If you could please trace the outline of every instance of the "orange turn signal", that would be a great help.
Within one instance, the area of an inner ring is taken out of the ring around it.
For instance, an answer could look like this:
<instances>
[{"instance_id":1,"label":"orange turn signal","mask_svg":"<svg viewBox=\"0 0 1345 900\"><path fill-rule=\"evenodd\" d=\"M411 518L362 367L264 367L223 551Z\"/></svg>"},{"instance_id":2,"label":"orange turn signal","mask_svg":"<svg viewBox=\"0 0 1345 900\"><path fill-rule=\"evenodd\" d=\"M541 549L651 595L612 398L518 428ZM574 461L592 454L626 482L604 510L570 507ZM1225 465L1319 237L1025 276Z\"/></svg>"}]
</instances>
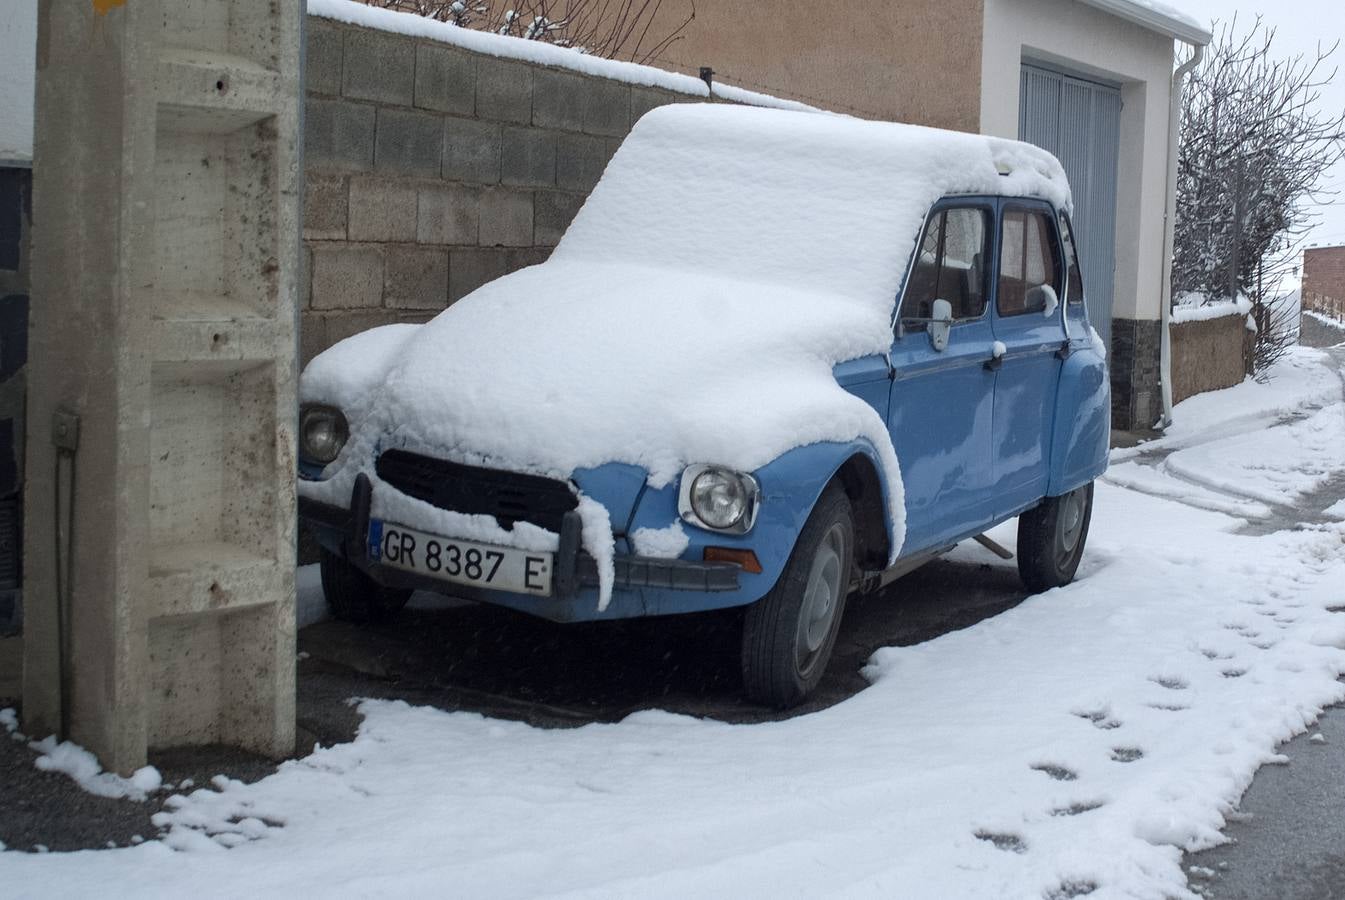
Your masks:
<instances>
[{"instance_id":1,"label":"orange turn signal","mask_svg":"<svg viewBox=\"0 0 1345 900\"><path fill-rule=\"evenodd\" d=\"M705 547L703 555L704 562L728 562L737 563L745 572L760 574L763 569L754 551L747 549L741 549L718 547Z\"/></svg>"}]
</instances>

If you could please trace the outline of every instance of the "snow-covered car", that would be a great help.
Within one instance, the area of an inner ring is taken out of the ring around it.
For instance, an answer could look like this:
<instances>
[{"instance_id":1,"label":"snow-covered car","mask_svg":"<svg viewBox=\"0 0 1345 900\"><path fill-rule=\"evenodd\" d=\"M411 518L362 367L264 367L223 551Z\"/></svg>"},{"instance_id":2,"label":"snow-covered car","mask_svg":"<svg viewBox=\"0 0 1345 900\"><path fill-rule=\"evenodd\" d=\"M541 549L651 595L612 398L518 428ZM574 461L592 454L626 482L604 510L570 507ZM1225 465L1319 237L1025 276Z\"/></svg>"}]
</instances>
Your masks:
<instances>
[{"instance_id":1,"label":"snow-covered car","mask_svg":"<svg viewBox=\"0 0 1345 900\"><path fill-rule=\"evenodd\" d=\"M416 588L459 595L564 622L687 613L743 606L742 669L747 695L781 707L801 701L822 678L849 592L874 588L1017 515L1019 569L1033 591L1071 581L1085 546L1094 480L1107 466L1109 390L1104 353L1085 310L1065 176L1054 156L1020 142L819 114L710 105L680 105L654 110L639 121L548 261L487 284L423 325L388 325L348 338L313 359L301 381L300 513L322 545L322 585L335 615L362 622L390 616Z\"/></svg>"}]
</instances>

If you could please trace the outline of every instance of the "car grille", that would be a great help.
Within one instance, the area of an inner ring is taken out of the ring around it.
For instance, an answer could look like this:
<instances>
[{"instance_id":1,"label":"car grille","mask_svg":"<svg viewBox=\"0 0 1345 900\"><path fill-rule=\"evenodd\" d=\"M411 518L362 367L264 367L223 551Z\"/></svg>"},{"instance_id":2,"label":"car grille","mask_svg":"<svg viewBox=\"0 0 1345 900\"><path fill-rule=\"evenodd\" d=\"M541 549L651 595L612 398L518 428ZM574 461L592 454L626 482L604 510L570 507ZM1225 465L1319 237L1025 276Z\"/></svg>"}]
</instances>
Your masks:
<instances>
[{"instance_id":1,"label":"car grille","mask_svg":"<svg viewBox=\"0 0 1345 900\"><path fill-rule=\"evenodd\" d=\"M401 450L388 450L379 456L375 469L379 478L401 492L443 509L461 513L493 516L505 530L511 530L515 522L527 522L559 533L564 514L578 507L577 497L566 482L542 477L464 465Z\"/></svg>"}]
</instances>

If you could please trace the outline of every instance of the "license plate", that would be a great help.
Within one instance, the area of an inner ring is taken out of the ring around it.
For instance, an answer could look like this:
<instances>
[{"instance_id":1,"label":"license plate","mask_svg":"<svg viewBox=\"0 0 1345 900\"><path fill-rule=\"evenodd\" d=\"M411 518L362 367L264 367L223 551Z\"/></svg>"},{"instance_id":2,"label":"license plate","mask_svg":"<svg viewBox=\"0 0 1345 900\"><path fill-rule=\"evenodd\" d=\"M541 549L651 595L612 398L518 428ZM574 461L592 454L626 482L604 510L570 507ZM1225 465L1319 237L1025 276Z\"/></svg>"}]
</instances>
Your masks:
<instances>
[{"instance_id":1,"label":"license plate","mask_svg":"<svg viewBox=\"0 0 1345 900\"><path fill-rule=\"evenodd\" d=\"M368 536L370 556L387 566L456 584L520 593L550 596L554 554L485 544L433 535L393 523L371 520Z\"/></svg>"}]
</instances>

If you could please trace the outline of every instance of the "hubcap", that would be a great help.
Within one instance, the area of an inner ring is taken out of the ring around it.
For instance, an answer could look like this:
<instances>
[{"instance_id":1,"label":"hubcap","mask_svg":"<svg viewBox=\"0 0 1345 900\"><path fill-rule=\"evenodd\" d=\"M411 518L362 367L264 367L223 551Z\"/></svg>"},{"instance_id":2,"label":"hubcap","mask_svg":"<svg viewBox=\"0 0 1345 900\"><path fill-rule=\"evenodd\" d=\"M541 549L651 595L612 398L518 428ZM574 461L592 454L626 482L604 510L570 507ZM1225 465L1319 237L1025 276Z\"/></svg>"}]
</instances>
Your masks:
<instances>
[{"instance_id":1,"label":"hubcap","mask_svg":"<svg viewBox=\"0 0 1345 900\"><path fill-rule=\"evenodd\" d=\"M799 616L796 638L796 663L801 674L806 674L815 662L831 628L841 598L845 548L844 529L840 524L835 524L819 543L811 566Z\"/></svg>"},{"instance_id":2,"label":"hubcap","mask_svg":"<svg viewBox=\"0 0 1345 900\"><path fill-rule=\"evenodd\" d=\"M1082 534L1085 505L1085 488L1079 488L1064 497L1058 527L1060 547L1060 558L1063 563L1073 554L1078 545Z\"/></svg>"}]
</instances>

